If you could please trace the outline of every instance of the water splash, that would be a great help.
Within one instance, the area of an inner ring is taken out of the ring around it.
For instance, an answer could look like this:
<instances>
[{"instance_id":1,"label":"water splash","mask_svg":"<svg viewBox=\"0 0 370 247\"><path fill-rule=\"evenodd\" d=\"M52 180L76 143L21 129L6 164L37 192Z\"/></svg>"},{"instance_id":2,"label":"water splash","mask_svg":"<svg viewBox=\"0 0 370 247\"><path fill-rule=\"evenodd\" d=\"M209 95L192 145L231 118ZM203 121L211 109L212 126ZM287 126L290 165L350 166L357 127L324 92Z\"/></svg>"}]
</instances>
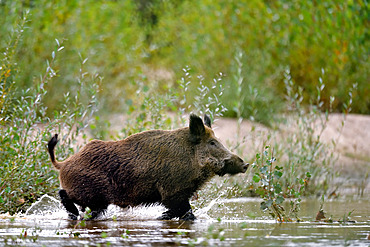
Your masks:
<instances>
[{"instance_id":1,"label":"water splash","mask_svg":"<svg viewBox=\"0 0 370 247\"><path fill-rule=\"evenodd\" d=\"M150 206L141 206L124 208L124 209L114 205L110 205L104 214L100 216L97 220L108 220L115 219L121 221L130 220L155 220L165 212L166 208L158 203ZM40 199L31 205L21 217L25 217L29 219L44 219L46 218L51 220L58 219L68 219L68 214L58 199L48 195L43 195ZM208 205L202 208L195 209L194 212L195 216L200 220L217 220L208 214L215 205L220 204L249 202L256 201L256 199L247 198L249 199L221 199L222 194L210 201Z\"/></svg>"},{"instance_id":2,"label":"water splash","mask_svg":"<svg viewBox=\"0 0 370 247\"><path fill-rule=\"evenodd\" d=\"M202 208L199 209L194 212L195 216L200 219L206 219L208 220L213 218L208 215L208 211L217 203L219 203L220 199L226 192L227 191L223 191L223 192L219 194L217 198L213 199L206 207Z\"/></svg>"},{"instance_id":3,"label":"water splash","mask_svg":"<svg viewBox=\"0 0 370 247\"><path fill-rule=\"evenodd\" d=\"M218 203L220 196L217 198L212 200L206 207L197 209L194 213L197 218L202 219L206 219L208 220L212 218L208 215L208 211L217 203Z\"/></svg>"},{"instance_id":4,"label":"water splash","mask_svg":"<svg viewBox=\"0 0 370 247\"><path fill-rule=\"evenodd\" d=\"M114 205L110 205L106 211L98 220L108 220L114 218L118 220L151 220L155 219L161 215L165 210L163 206L155 204L151 206L146 206L130 207L123 209L119 207ZM53 219L68 219L68 215L66 211L58 199L48 195L43 195L40 199L31 205L21 217L31 218L38 219L42 218Z\"/></svg>"},{"instance_id":5,"label":"water splash","mask_svg":"<svg viewBox=\"0 0 370 247\"><path fill-rule=\"evenodd\" d=\"M61 219L66 218L68 217L67 213L62 206L60 202L60 201L55 198L45 194L37 201L30 206L26 211L23 216L29 218L42 218L46 217L49 219Z\"/></svg>"},{"instance_id":6,"label":"water splash","mask_svg":"<svg viewBox=\"0 0 370 247\"><path fill-rule=\"evenodd\" d=\"M107 210L106 213L99 219L110 219L115 218L118 220L154 220L160 216L162 215L162 214L166 209L162 206L158 204L153 204L155 205L147 206L139 206L133 207L121 208L115 205L109 205Z\"/></svg>"},{"instance_id":7,"label":"water splash","mask_svg":"<svg viewBox=\"0 0 370 247\"><path fill-rule=\"evenodd\" d=\"M198 218L195 222L171 221L161 221L155 219L166 209L158 204L148 207L142 206L124 209L110 205L103 220L87 222L85 227L76 222L71 222L65 210L57 198L43 196L27 210L26 214L11 216L7 214L0 215L0 246L6 245L29 246L94 246L98 244L117 246L160 246L185 245L238 246L281 246L285 245L298 246L304 245L315 246L340 246L344 245L359 246L368 246L369 240L367 240L370 227L370 219L368 211L369 199L342 202L337 200L325 202L326 210L334 213L332 218L337 219L351 208L356 208L356 214L351 216L358 222L345 224L317 222L312 220L304 222L279 224L274 220L265 217L260 211L258 200L251 198L235 198L231 199L219 198L207 201L206 206L194 211ZM302 218L311 219L316 214L320 202L315 198L302 201ZM103 238L102 233L108 237ZM247 214L251 211L254 215ZM220 236L225 238L220 241ZM76 237L75 233L81 234ZM117 220L112 219L114 215Z\"/></svg>"}]
</instances>

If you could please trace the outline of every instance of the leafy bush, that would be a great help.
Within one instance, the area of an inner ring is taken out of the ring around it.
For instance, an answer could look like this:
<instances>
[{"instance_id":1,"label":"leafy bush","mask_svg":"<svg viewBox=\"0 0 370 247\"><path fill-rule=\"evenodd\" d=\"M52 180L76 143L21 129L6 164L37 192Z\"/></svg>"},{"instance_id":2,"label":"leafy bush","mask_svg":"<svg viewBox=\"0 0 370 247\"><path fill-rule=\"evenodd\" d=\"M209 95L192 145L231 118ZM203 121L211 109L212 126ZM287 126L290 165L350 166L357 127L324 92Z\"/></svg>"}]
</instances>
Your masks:
<instances>
[{"instance_id":1,"label":"leafy bush","mask_svg":"<svg viewBox=\"0 0 370 247\"><path fill-rule=\"evenodd\" d=\"M323 67L327 73L325 90L321 93L325 108L330 106L330 96L334 95L337 99L332 106L334 111L340 111L345 101L346 91L353 83L358 82L358 91L354 92L353 112L362 113L370 113L369 100L370 87L368 82L369 74L367 20L367 4L364 0L340 2L334 0L314 2L308 1L228 1L224 0L212 1L162 1L158 0L144 1L109 1L104 3L95 1L60 1L56 3L43 0L32 1L1 1L0 6L0 15L7 17L0 19L0 36L5 37L12 28L17 17L25 9L31 9L32 21L24 34L24 40L15 55L19 68L23 71L19 76L19 85L24 89L32 86L32 79L42 67L54 45L54 37L62 37L65 45L64 55L61 61L65 66L56 68L64 75L72 75L75 68L79 66L75 58L78 52L92 60L86 68L89 72L97 70L105 78L100 95L104 109L117 112L126 107L126 103L140 87L131 81L138 80L139 73L147 77L168 70L173 77L158 80L161 90L171 87L177 87L174 78L180 78L183 66L187 65L193 69L195 73L211 76L221 72L226 76L224 104L230 110L225 113L229 116L237 116L234 107L238 102L234 94L237 90L238 84L233 77L240 65L234 61L235 54L243 53L239 60L243 69L240 75L244 79L240 86L244 95L242 103L244 108L241 113L244 118L253 118L270 126L274 115L281 112L284 95L284 72L286 67L290 68L292 79L303 88L304 104L315 94L317 82ZM59 77L50 82L46 89L50 92L44 98L50 116L64 98L56 88L63 90L76 86L76 82L69 77ZM145 86L152 88L153 80L145 81ZM188 87L191 94L196 95L196 87ZM4 39L0 40L4 48ZM204 83L210 88L211 84Z\"/></svg>"},{"instance_id":2,"label":"leafy bush","mask_svg":"<svg viewBox=\"0 0 370 247\"><path fill-rule=\"evenodd\" d=\"M323 71L316 90L316 97L309 100L310 104L307 106L303 103L304 97L302 93L303 89L294 83L290 75L290 71L288 68L285 73L286 100L289 107L285 116L281 118L281 122L278 128L267 130L267 134L255 134L256 129L252 127L251 133L243 134L239 128L237 135L238 137L237 143L232 143L232 150L247 158L248 153L255 153L254 161L246 175L241 175L221 180L217 179L208 184L205 190L200 192L203 198L216 195L220 197L257 196L262 197L261 209L268 212L272 217L280 221L286 221L299 220L300 203L303 196L309 196L328 195L337 189L333 179L339 175L334 166L337 160L335 153L336 145L342 131L338 129L338 136L333 137L330 143L324 143L321 137L324 130L327 126L329 114L331 111L331 107L324 112L322 97L322 92L325 87L324 81L325 75ZM346 116L351 110L353 95L357 85L355 84L348 90L348 94L343 112L342 129L345 123ZM252 136L261 142L245 148L247 140L241 138L241 136ZM239 107L243 107L236 105L235 112L240 112ZM202 200L194 203L202 205ZM240 114L239 125L243 119ZM334 97L331 97L331 102L335 101Z\"/></svg>"},{"instance_id":3,"label":"leafy bush","mask_svg":"<svg viewBox=\"0 0 370 247\"><path fill-rule=\"evenodd\" d=\"M322 195L328 195L334 191L334 178L338 175L334 165L337 160L334 152L337 139L333 138L331 143L327 144L320 140L321 135L326 126L328 119L328 111L326 115L314 108L318 105L311 105L310 111L306 112L300 105L303 99L301 94L292 93L292 87L294 84L287 74L287 86L290 103L297 107L294 112L293 118L294 122L288 124L289 133L283 133L283 137L276 137L266 141L272 144L273 148L266 146L264 152L256 154L256 159L252 166L252 184L246 188L253 188L258 195L264 200L261 204L261 209L269 212L270 215L281 222L285 221L300 220L298 214L300 207L300 203L303 196ZM324 87L324 85L321 80L321 86L318 90L318 102L321 106L320 93ZM288 205L284 204L287 198L289 202L289 211L284 208ZM284 138L283 142L280 138ZM278 156L280 161L276 159Z\"/></svg>"},{"instance_id":4,"label":"leafy bush","mask_svg":"<svg viewBox=\"0 0 370 247\"><path fill-rule=\"evenodd\" d=\"M369 93L370 87L367 82L369 67L369 62L367 58L367 49L368 43L366 27L367 17L367 6L366 1L354 1L340 2L331 0L322 2L282 1L209 1L185 1L180 6L166 2L165 8L158 23L157 30L158 35L154 40L156 48L153 52L159 57L164 59L163 63L177 66L176 71L181 64L187 64L204 74L214 74L222 68L222 72L229 76L233 75L235 70L233 59L235 53L243 52L244 56L240 59L244 68L242 74L244 78L243 91L247 93L250 87L257 90L259 98L268 102L280 101L284 96L284 73L286 65L290 68L292 79L304 89L304 102L315 94L316 88L316 83L321 75L322 67L327 72L325 89L322 93L322 100L327 108L330 103L330 96L334 96L338 99L333 104L333 110L340 111L343 105L347 90L354 83L359 82L356 97L362 102L354 102L353 107L354 112L369 113ZM228 109L233 110L233 97L237 87L236 83L229 83L230 91ZM270 103L269 107L276 110L275 105ZM262 104L259 110L263 110L266 104ZM243 115L246 119L250 115Z\"/></svg>"},{"instance_id":5,"label":"leafy bush","mask_svg":"<svg viewBox=\"0 0 370 247\"><path fill-rule=\"evenodd\" d=\"M321 138L323 132L327 126L333 103L336 99L330 96L330 106L325 110L322 95L325 87L324 80L326 77L323 69L316 91L316 96L308 100L310 103L307 107L303 104L304 98L302 87L296 85L292 78L289 69L285 73L285 85L287 92L286 97L289 108L289 115L285 116L286 121L284 125L285 129L283 136L285 140L281 146L277 140L274 147L281 155L286 157L284 165L285 170L289 171L287 176L284 177L286 187L295 183L296 178L302 178L308 173L312 175L307 181L306 188L306 193L311 194L326 194L330 189L333 190L333 183L336 172L334 166L338 158L335 154L336 145L343 129L338 130L338 136L332 137L331 143L324 143ZM358 85L354 84L348 91L348 96L343 100L344 104L343 112L342 129L345 123L346 116L351 110L352 105L353 93Z\"/></svg>"},{"instance_id":6,"label":"leafy bush","mask_svg":"<svg viewBox=\"0 0 370 247\"><path fill-rule=\"evenodd\" d=\"M222 116L226 109L222 102L224 91L222 73L208 83L211 87L205 86L206 78L200 75L193 78L193 73L189 67L183 69L184 75L176 83L176 89L169 88L163 91L159 94L157 87L149 88L145 82L146 78L140 81L135 82L138 86L138 90L134 93L137 97L133 100L127 100L128 109L123 117L125 118L124 123L118 133L110 133L111 121L103 120L98 119L98 125L105 127L101 127L94 125L92 127L92 133L94 137L101 139L112 138L114 139L127 137L132 134L151 129L168 129L182 127L187 124L186 114L192 112L201 115L207 114L214 120ZM196 95L191 95L190 87L194 87L196 91Z\"/></svg>"},{"instance_id":7,"label":"leafy bush","mask_svg":"<svg viewBox=\"0 0 370 247\"><path fill-rule=\"evenodd\" d=\"M61 158L69 156L78 146L77 139L83 132L96 108L97 82L101 79L96 75L89 77L82 66L87 60L82 60L77 80L76 96L72 97L67 93L63 95L63 101L59 111L55 111L52 120L46 114L47 108L44 103L44 99L47 94L46 85L59 75L55 68L58 63L56 57L63 49L62 43L57 40L57 46L47 60L47 67L43 75L33 80L34 86L25 90L19 87L23 71L19 68L16 53L22 39L28 16L26 11L21 20L10 36L9 41L2 54L0 72L1 105L0 124L0 141L1 145L0 160L0 213L8 212L12 214L26 209L43 194L55 192L59 184L56 173L53 169L47 153L46 144L53 133L61 133L63 137L63 146L58 148L57 155Z\"/></svg>"},{"instance_id":8,"label":"leafy bush","mask_svg":"<svg viewBox=\"0 0 370 247\"><path fill-rule=\"evenodd\" d=\"M311 175L308 171L304 176L294 178L297 181L293 181L289 184L284 183L281 178L285 175L286 169L287 168L273 164L276 162L273 151L271 151L269 146L266 146L262 154L258 153L256 155L256 161L251 168L255 170L252 181L256 184L255 193L259 195L263 200L261 204L261 210L265 211L267 210L271 216L281 222L286 221L299 220L298 213L300 209L301 198L305 192L308 181L311 177ZM290 208L289 213L284 207L283 203L286 197L290 199Z\"/></svg>"},{"instance_id":9,"label":"leafy bush","mask_svg":"<svg viewBox=\"0 0 370 247\"><path fill-rule=\"evenodd\" d=\"M92 1L64 1L52 2L44 0L35 1L2 1L0 9L0 15L7 18L0 18L0 36L5 38L12 29L17 18L26 10L30 10L29 23L23 34L23 41L15 52L14 56L22 73L18 74L19 79L18 83L19 87L25 89L33 86L33 78L38 76L39 71L43 71L44 62L50 57L49 51L53 50L55 46L54 40L58 37L64 45L63 56L59 58L60 62L55 68L64 77L56 77L46 85L47 94L44 98L44 103L48 106L47 113L50 117L64 99L60 91L67 91L74 87L78 87L78 83L74 78L75 70L80 66L80 62L77 58L78 54L89 58L89 64L84 64L84 70L92 74L99 73L105 78L100 90L101 103L110 108L116 105L115 110L121 109L124 105L126 96L135 92L136 88L131 88L131 84L127 83L132 77L140 72L145 51L142 50L142 43L145 38L145 34L139 27L136 21L136 8L133 1L109 1L104 3ZM4 41L0 39L1 47L5 47ZM20 92L16 96L21 97Z\"/></svg>"}]
</instances>

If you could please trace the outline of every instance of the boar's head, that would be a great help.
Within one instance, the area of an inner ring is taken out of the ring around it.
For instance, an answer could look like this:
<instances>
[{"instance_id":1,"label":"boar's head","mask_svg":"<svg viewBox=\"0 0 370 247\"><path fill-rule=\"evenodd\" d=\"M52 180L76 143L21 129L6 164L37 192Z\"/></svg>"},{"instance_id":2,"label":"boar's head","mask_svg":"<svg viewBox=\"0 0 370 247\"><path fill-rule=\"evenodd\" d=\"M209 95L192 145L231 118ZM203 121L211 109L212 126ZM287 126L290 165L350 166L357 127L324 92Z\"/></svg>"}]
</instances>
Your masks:
<instances>
[{"instance_id":1,"label":"boar's head","mask_svg":"<svg viewBox=\"0 0 370 247\"><path fill-rule=\"evenodd\" d=\"M206 114L204 117L204 124L201 118L193 114L192 113L190 117L189 130L190 135L189 137L190 141L193 146L193 149L195 153L195 157L199 165L205 170L221 176L228 174L234 175L234 174L247 172L246 171L249 165L249 164L244 162L240 157L232 153L220 143L220 141L216 138L214 133L211 127L211 120Z\"/></svg>"}]
</instances>

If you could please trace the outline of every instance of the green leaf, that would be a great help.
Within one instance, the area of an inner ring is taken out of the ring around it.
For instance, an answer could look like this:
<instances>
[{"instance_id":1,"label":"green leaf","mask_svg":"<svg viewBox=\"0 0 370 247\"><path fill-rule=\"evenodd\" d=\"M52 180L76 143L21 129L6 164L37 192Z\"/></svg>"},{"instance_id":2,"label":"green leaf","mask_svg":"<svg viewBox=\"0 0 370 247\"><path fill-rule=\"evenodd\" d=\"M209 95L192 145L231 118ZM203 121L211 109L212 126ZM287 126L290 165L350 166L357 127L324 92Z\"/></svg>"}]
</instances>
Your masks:
<instances>
[{"instance_id":1,"label":"green leaf","mask_svg":"<svg viewBox=\"0 0 370 247\"><path fill-rule=\"evenodd\" d=\"M280 184L275 184L274 189L276 194L278 194L282 192L282 188Z\"/></svg>"},{"instance_id":2,"label":"green leaf","mask_svg":"<svg viewBox=\"0 0 370 247\"><path fill-rule=\"evenodd\" d=\"M264 166L259 169L262 174L266 174L268 170L268 166Z\"/></svg>"},{"instance_id":3,"label":"green leaf","mask_svg":"<svg viewBox=\"0 0 370 247\"><path fill-rule=\"evenodd\" d=\"M271 207L273 202L273 201L274 200L270 199L266 201L266 205L269 207Z\"/></svg>"},{"instance_id":4,"label":"green leaf","mask_svg":"<svg viewBox=\"0 0 370 247\"><path fill-rule=\"evenodd\" d=\"M255 183L258 183L260 180L261 179L259 175L257 174L255 174L252 179Z\"/></svg>"},{"instance_id":5,"label":"green leaf","mask_svg":"<svg viewBox=\"0 0 370 247\"><path fill-rule=\"evenodd\" d=\"M261 207L260 205L261 210L265 210L272 206L273 201L271 200L273 199L269 199L269 200L262 202L261 203Z\"/></svg>"},{"instance_id":6,"label":"green leaf","mask_svg":"<svg viewBox=\"0 0 370 247\"><path fill-rule=\"evenodd\" d=\"M263 198L266 194L266 192L263 188L259 187L260 188L257 188L255 192Z\"/></svg>"},{"instance_id":7,"label":"green leaf","mask_svg":"<svg viewBox=\"0 0 370 247\"><path fill-rule=\"evenodd\" d=\"M265 210L268 208L265 202L261 202L260 209L264 211Z\"/></svg>"},{"instance_id":8,"label":"green leaf","mask_svg":"<svg viewBox=\"0 0 370 247\"><path fill-rule=\"evenodd\" d=\"M278 179L282 177L283 173L279 171L274 171L274 176Z\"/></svg>"},{"instance_id":9,"label":"green leaf","mask_svg":"<svg viewBox=\"0 0 370 247\"><path fill-rule=\"evenodd\" d=\"M278 204L281 204L284 200L284 199L282 196L278 196L275 201L277 205Z\"/></svg>"}]
</instances>

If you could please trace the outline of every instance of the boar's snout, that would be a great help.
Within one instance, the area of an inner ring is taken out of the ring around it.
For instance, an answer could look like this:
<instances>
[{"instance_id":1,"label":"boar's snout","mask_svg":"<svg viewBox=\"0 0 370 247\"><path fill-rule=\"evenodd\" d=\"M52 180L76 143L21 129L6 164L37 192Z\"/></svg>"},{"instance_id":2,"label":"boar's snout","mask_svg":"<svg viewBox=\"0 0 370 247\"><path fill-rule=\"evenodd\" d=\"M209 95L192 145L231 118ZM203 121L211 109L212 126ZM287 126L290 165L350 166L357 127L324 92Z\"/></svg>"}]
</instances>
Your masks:
<instances>
[{"instance_id":1,"label":"boar's snout","mask_svg":"<svg viewBox=\"0 0 370 247\"><path fill-rule=\"evenodd\" d=\"M224 166L220 174L218 175L224 176L222 175L229 174L234 175L238 173L245 173L247 170L249 166L249 164L244 162L241 158L235 155L231 156L233 157L224 160Z\"/></svg>"},{"instance_id":2,"label":"boar's snout","mask_svg":"<svg viewBox=\"0 0 370 247\"><path fill-rule=\"evenodd\" d=\"M242 173L245 173L247 170L249 166L249 163L244 163L243 161L244 164L242 166Z\"/></svg>"},{"instance_id":3,"label":"boar's snout","mask_svg":"<svg viewBox=\"0 0 370 247\"><path fill-rule=\"evenodd\" d=\"M240 157L235 158L238 160L235 163L237 164L235 165L240 167L240 171L241 173L245 173L247 170L249 166L249 163L245 163Z\"/></svg>"}]
</instances>

